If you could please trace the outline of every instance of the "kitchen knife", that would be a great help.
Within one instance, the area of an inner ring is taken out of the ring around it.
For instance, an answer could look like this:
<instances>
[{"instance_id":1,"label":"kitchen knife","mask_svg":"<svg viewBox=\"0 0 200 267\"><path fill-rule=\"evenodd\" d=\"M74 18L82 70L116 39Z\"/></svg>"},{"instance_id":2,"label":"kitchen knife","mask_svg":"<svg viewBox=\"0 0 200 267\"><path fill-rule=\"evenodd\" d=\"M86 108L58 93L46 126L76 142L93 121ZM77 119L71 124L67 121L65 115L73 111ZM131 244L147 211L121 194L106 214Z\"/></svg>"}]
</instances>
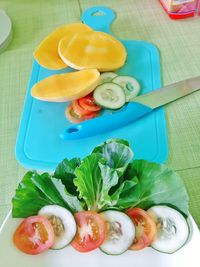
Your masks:
<instances>
[{"instance_id":1,"label":"kitchen knife","mask_svg":"<svg viewBox=\"0 0 200 267\"><path fill-rule=\"evenodd\" d=\"M131 102L119 110L114 112L111 114L105 114L102 116L76 124L72 126L66 128L64 132L60 134L60 137L67 140L79 139L101 134L115 130L128 124L151 112L159 107L169 103L178 99L194 92L200 89L200 76L198 76L169 85L153 91L149 93L138 96L132 99Z\"/></svg>"}]
</instances>

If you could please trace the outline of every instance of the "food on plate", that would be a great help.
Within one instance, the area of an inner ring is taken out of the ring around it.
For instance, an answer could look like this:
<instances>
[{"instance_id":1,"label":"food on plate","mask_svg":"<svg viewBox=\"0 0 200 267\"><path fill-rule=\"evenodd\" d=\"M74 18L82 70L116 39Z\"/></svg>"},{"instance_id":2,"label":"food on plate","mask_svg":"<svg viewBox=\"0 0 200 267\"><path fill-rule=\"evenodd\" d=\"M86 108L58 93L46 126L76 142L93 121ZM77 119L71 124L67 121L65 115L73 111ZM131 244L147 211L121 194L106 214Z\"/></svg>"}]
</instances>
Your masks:
<instances>
[{"instance_id":1,"label":"food on plate","mask_svg":"<svg viewBox=\"0 0 200 267\"><path fill-rule=\"evenodd\" d=\"M163 205L157 205L159 206L154 206L149 209L148 212L153 218L156 223L157 227L157 237L151 245L152 247L160 252L167 253L171 254L182 248L187 241L188 240L190 231L189 230L189 226L184 216L179 212L173 208Z\"/></svg>"},{"instance_id":2,"label":"food on plate","mask_svg":"<svg viewBox=\"0 0 200 267\"><path fill-rule=\"evenodd\" d=\"M101 106L106 108L113 109L118 109L122 107L125 103L126 100L124 90L118 85L110 82L108 83L104 83L98 86L97 87L94 91L93 96L96 103Z\"/></svg>"},{"instance_id":3,"label":"food on plate","mask_svg":"<svg viewBox=\"0 0 200 267\"><path fill-rule=\"evenodd\" d=\"M113 78L117 77L118 75L116 73L112 72L103 72L105 73L101 73L100 78L100 84L102 84L106 82L111 82Z\"/></svg>"},{"instance_id":4,"label":"food on plate","mask_svg":"<svg viewBox=\"0 0 200 267\"><path fill-rule=\"evenodd\" d=\"M117 84L121 87L122 87L125 93L126 97L126 102L129 102L132 98L136 97L139 93L141 88L140 85L136 79L132 77L128 76L117 76L112 79L112 82Z\"/></svg>"},{"instance_id":5,"label":"food on plate","mask_svg":"<svg viewBox=\"0 0 200 267\"><path fill-rule=\"evenodd\" d=\"M134 224L136 229L136 232L134 242L131 244L130 249L133 250L140 250L148 246L156 239L157 231L156 224L149 214L144 210L140 208L131 208L126 211L126 214L130 217Z\"/></svg>"},{"instance_id":6,"label":"food on plate","mask_svg":"<svg viewBox=\"0 0 200 267\"><path fill-rule=\"evenodd\" d=\"M102 72L115 70L121 67L125 64L126 56L126 52L125 48L122 43L110 35L106 33L102 32L90 31L80 33L76 34L71 40L67 46L62 45L62 39L58 48L59 54L64 63L72 68L80 70L83 69L88 69L93 68L97 69Z\"/></svg>"},{"instance_id":7,"label":"food on plate","mask_svg":"<svg viewBox=\"0 0 200 267\"><path fill-rule=\"evenodd\" d=\"M58 70L67 67L67 66L61 59L58 52L58 45L60 41L64 36L65 38L65 44L70 41L72 37L79 32L82 32L92 30L91 28L86 25L82 23L73 23L71 24L67 24L60 27L56 29L43 40L35 50L34 53L34 57L39 64L45 68L54 70Z\"/></svg>"},{"instance_id":8,"label":"food on plate","mask_svg":"<svg viewBox=\"0 0 200 267\"><path fill-rule=\"evenodd\" d=\"M73 248L80 252L88 252L93 250L97 248L104 242L106 234L106 223L104 219L103 219L101 215L94 211L81 211L79 212L74 214L78 229L76 235L71 244Z\"/></svg>"},{"instance_id":9,"label":"food on plate","mask_svg":"<svg viewBox=\"0 0 200 267\"><path fill-rule=\"evenodd\" d=\"M52 247L54 240L54 233L53 228L50 223L46 218L39 216L33 216L27 218L23 220L15 231L14 235L13 236L13 241L16 247L23 252L27 254L35 255L40 253Z\"/></svg>"},{"instance_id":10,"label":"food on plate","mask_svg":"<svg viewBox=\"0 0 200 267\"><path fill-rule=\"evenodd\" d=\"M56 74L46 78L42 80L37 83L32 87L31 92L32 97L36 98L40 100L54 102L63 102L83 97L87 95L94 90L94 88L98 85L100 74L97 69L87 69L89 70L84 70L73 72L61 74Z\"/></svg>"},{"instance_id":11,"label":"food on plate","mask_svg":"<svg viewBox=\"0 0 200 267\"><path fill-rule=\"evenodd\" d=\"M124 253L130 246L132 244L135 237L135 228L133 223L131 220L125 213L113 210L108 210L101 213L107 224L107 229L105 241L103 243L100 247L101 250L105 253L111 255L118 255Z\"/></svg>"},{"instance_id":12,"label":"food on plate","mask_svg":"<svg viewBox=\"0 0 200 267\"><path fill-rule=\"evenodd\" d=\"M50 247L53 249L60 249L66 246L71 242L74 237L76 233L76 223L73 216L71 212L64 208L58 205L48 205L46 206L45 206L40 210L38 214L48 219L48 220L51 224L53 228L55 237L54 241L53 246Z\"/></svg>"},{"instance_id":13,"label":"food on plate","mask_svg":"<svg viewBox=\"0 0 200 267\"><path fill-rule=\"evenodd\" d=\"M133 250L138 250L149 246L165 253L173 253L184 245L189 236L189 228L187 223L188 209L188 195L181 178L164 164L153 163L145 160L133 160L133 152L126 140L116 139L110 139L95 147L90 154L83 158L64 159L57 167L54 173L46 173L40 174L34 171L27 172L20 183L12 200L12 217L17 218L26 218L15 232L13 240L17 244L22 244L17 247L26 253L33 254L39 253L49 248L62 248L69 243L78 251L85 252L99 248L106 253L116 255L122 253L129 248ZM56 238L55 224L51 225L48 220L49 216L60 220L65 230L61 234L60 239ZM27 221L31 226L31 231L26 232ZM36 241L39 246L32 247L32 241ZM77 226L74 225L73 215ZM73 236L77 227L74 239ZM26 233L23 235L18 233Z\"/></svg>"}]
</instances>

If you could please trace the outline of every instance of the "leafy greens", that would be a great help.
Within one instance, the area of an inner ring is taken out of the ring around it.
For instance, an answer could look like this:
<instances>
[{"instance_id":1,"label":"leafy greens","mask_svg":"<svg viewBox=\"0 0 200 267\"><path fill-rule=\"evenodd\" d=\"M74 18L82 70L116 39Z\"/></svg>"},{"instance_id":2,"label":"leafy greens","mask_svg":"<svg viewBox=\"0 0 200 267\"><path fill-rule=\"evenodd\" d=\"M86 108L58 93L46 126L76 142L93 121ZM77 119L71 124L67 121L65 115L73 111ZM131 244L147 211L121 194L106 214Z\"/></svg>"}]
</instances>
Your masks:
<instances>
[{"instance_id":1,"label":"leafy greens","mask_svg":"<svg viewBox=\"0 0 200 267\"><path fill-rule=\"evenodd\" d=\"M72 212L76 212L83 209L100 211L108 209L112 209L121 210L136 206L145 209L158 204L166 204L174 207L186 215L188 215L188 196L182 180L176 173L169 169L166 165L154 163L143 160L132 160L133 153L127 141L118 139L110 139L94 149L91 154L82 159L75 158L70 160L64 159L57 167L53 175L46 173L40 175L36 172L27 172L17 188L16 193L12 201L13 207L12 211L13 217L25 217L37 214L43 206L55 204L62 206L68 209Z\"/></svg>"}]
</instances>

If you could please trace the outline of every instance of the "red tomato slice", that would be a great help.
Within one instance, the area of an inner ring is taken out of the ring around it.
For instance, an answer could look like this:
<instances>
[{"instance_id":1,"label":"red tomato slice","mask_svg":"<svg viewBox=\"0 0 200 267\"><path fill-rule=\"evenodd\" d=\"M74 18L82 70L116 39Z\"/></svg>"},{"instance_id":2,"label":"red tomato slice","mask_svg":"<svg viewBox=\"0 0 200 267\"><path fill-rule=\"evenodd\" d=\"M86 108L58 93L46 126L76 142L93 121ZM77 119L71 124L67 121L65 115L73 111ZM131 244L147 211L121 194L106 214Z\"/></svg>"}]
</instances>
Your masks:
<instances>
[{"instance_id":1,"label":"red tomato slice","mask_svg":"<svg viewBox=\"0 0 200 267\"><path fill-rule=\"evenodd\" d=\"M89 114L81 116L77 115L73 108L72 104L71 104L66 108L65 113L65 114L68 120L73 123L79 123L85 120L91 119L97 116L99 114L96 112L89 112Z\"/></svg>"},{"instance_id":2,"label":"red tomato slice","mask_svg":"<svg viewBox=\"0 0 200 267\"><path fill-rule=\"evenodd\" d=\"M88 110L83 108L79 105L79 100L73 100L72 102L72 106L75 113L80 116L88 115L92 112Z\"/></svg>"},{"instance_id":3,"label":"red tomato slice","mask_svg":"<svg viewBox=\"0 0 200 267\"><path fill-rule=\"evenodd\" d=\"M96 112L90 112L90 114L86 115L85 114L82 118L84 119L82 120L87 120L97 117L98 113Z\"/></svg>"},{"instance_id":4,"label":"red tomato slice","mask_svg":"<svg viewBox=\"0 0 200 267\"><path fill-rule=\"evenodd\" d=\"M53 245L54 241L54 233L53 228L49 221L45 217L39 216L32 216L23 220L16 230L13 237L13 241L15 245L17 248L25 253L33 255L38 254L48 249Z\"/></svg>"},{"instance_id":5,"label":"red tomato slice","mask_svg":"<svg viewBox=\"0 0 200 267\"><path fill-rule=\"evenodd\" d=\"M66 108L65 113L65 114L68 120L73 123L78 123L82 121L82 118L76 114L75 113L73 109L72 104L71 104Z\"/></svg>"},{"instance_id":6,"label":"red tomato slice","mask_svg":"<svg viewBox=\"0 0 200 267\"><path fill-rule=\"evenodd\" d=\"M87 252L93 250L97 248L104 242L106 234L106 223L102 217L97 213L93 211L80 211L82 212L75 213L74 216L77 223L77 227L78 227L77 233L74 239L71 244L73 248L80 252Z\"/></svg>"},{"instance_id":7,"label":"red tomato slice","mask_svg":"<svg viewBox=\"0 0 200 267\"><path fill-rule=\"evenodd\" d=\"M92 96L91 94L89 95L79 99L79 105L84 109L90 111L98 111L102 108L100 107L94 103L94 101Z\"/></svg>"},{"instance_id":8,"label":"red tomato slice","mask_svg":"<svg viewBox=\"0 0 200 267\"><path fill-rule=\"evenodd\" d=\"M152 218L150 216L145 210L138 208L131 208L126 211L126 213L132 220L135 226L136 230L135 240L134 241L132 245L129 249L134 250L139 250L144 248L148 246L153 242L156 237L157 231L156 225Z\"/></svg>"}]
</instances>

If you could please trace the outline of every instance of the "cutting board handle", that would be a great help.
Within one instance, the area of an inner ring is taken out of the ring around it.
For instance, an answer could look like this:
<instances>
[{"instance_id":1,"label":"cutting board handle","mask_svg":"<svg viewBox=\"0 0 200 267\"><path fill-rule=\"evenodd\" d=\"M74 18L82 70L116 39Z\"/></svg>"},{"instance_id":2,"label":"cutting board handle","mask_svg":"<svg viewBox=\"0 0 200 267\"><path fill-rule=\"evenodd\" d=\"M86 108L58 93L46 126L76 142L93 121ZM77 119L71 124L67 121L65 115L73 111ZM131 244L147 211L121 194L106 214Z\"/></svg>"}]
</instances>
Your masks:
<instances>
[{"instance_id":1,"label":"cutting board handle","mask_svg":"<svg viewBox=\"0 0 200 267\"><path fill-rule=\"evenodd\" d=\"M65 140L72 140L84 138L87 138L95 135L96 136L100 134L104 134L118 129L125 126L130 123L139 118L151 112L152 110L151 108L145 105L135 102L133 102L128 104L128 105L123 107L119 110L115 111L115 115L109 114L103 115L105 116L100 116L90 120L85 121L75 125L67 127L64 132L60 134L60 137Z\"/></svg>"},{"instance_id":2,"label":"cutting board handle","mask_svg":"<svg viewBox=\"0 0 200 267\"><path fill-rule=\"evenodd\" d=\"M94 30L99 31L103 31L109 33L111 33L109 28L111 23L115 19L116 15L112 9L102 6L97 6L86 9L81 16L81 21L94 29Z\"/></svg>"}]
</instances>

